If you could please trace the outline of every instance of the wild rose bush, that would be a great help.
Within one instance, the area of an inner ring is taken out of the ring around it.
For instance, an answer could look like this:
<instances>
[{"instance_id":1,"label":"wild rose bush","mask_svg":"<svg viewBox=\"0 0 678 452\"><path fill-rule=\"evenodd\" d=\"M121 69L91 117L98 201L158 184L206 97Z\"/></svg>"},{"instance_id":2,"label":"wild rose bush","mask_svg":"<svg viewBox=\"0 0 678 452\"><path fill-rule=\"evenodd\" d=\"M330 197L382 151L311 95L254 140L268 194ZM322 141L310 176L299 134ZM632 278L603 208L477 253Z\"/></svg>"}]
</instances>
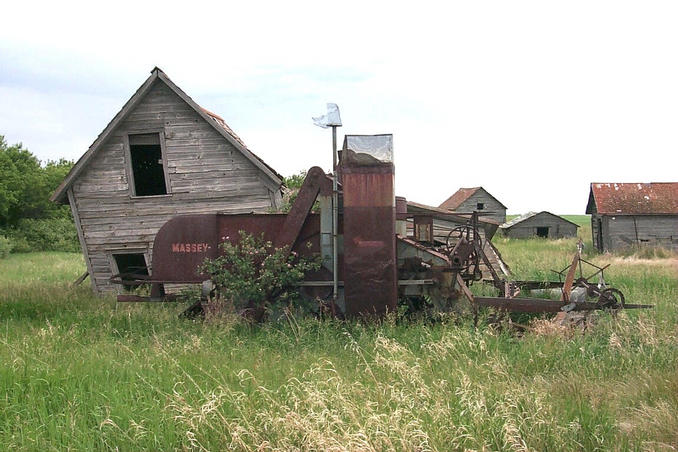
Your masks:
<instances>
[{"instance_id":1,"label":"wild rose bush","mask_svg":"<svg viewBox=\"0 0 678 452\"><path fill-rule=\"evenodd\" d=\"M319 259L308 259L300 257L295 251L289 252L289 247L275 248L270 241L265 241L262 235L257 237L240 230L240 240L232 244L226 236L220 246L222 253L218 258L205 260L199 271L209 276L215 286L215 291L220 300L231 304L237 310L244 310L248 309L267 314L273 310L298 302L300 298L298 286L307 272L319 269L320 265Z\"/></svg>"}]
</instances>

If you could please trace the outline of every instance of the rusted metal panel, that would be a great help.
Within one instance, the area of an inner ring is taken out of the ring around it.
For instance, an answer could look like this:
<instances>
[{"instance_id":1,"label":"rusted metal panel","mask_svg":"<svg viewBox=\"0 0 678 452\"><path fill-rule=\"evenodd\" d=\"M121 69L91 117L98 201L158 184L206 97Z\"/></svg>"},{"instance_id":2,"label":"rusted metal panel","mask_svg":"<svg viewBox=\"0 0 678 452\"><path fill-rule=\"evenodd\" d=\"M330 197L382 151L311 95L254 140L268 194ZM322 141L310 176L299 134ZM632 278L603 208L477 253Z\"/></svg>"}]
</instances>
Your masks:
<instances>
[{"instance_id":1,"label":"rusted metal panel","mask_svg":"<svg viewBox=\"0 0 678 452\"><path fill-rule=\"evenodd\" d=\"M240 230L255 236L263 235L265 240L275 242L286 220L286 215L278 214L243 214L237 215L207 214L205 215L191 215L175 217L159 230L153 248L153 267L151 277L153 281L167 281L187 283L191 282L198 283L207 278L196 271L206 258L216 258L220 253L218 245L224 241L236 243L240 240ZM309 257L320 252L319 215L310 214L306 219L297 236L296 244L291 248L302 256Z\"/></svg>"},{"instance_id":2,"label":"rusted metal panel","mask_svg":"<svg viewBox=\"0 0 678 452\"><path fill-rule=\"evenodd\" d=\"M156 280L187 281L201 282L205 278L195 273L198 266L207 258L213 258L217 256L218 248L217 225L217 214L210 215L189 215L176 217L168 221L157 233L154 241L153 252L152 278Z\"/></svg>"},{"instance_id":3,"label":"rusted metal panel","mask_svg":"<svg viewBox=\"0 0 678 452\"><path fill-rule=\"evenodd\" d=\"M606 215L670 214L678 215L678 182L670 183L591 183L591 194L586 214L595 213Z\"/></svg>"},{"instance_id":4,"label":"rusted metal panel","mask_svg":"<svg viewBox=\"0 0 678 452\"><path fill-rule=\"evenodd\" d=\"M474 297L474 301L478 307L489 307L512 312L537 313L556 313L561 311L569 302L542 299L520 298L485 297ZM573 303L577 307L573 310L593 310L597 309L597 303L582 302L580 303Z\"/></svg>"},{"instance_id":5,"label":"rusted metal panel","mask_svg":"<svg viewBox=\"0 0 678 452\"><path fill-rule=\"evenodd\" d=\"M357 167L344 164L342 168L342 179L344 195L344 270L346 315L382 315L387 311L394 312L397 304L397 281L395 219L394 166L390 164Z\"/></svg>"},{"instance_id":6,"label":"rusted metal panel","mask_svg":"<svg viewBox=\"0 0 678 452\"><path fill-rule=\"evenodd\" d=\"M406 220L408 215L408 202L406 198L399 196L395 196L396 208L396 218L399 220Z\"/></svg>"},{"instance_id":7,"label":"rusted metal panel","mask_svg":"<svg viewBox=\"0 0 678 452\"><path fill-rule=\"evenodd\" d=\"M296 242L302 227L308 216L318 195L322 189L331 193L332 181L328 179L322 169L316 166L311 168L307 173L303 184L297 195L296 199L286 218L282 227L274 242L276 247L291 246Z\"/></svg>"},{"instance_id":8,"label":"rusted metal panel","mask_svg":"<svg viewBox=\"0 0 678 452\"><path fill-rule=\"evenodd\" d=\"M606 309L607 307L597 302L581 302L571 303L563 301L529 298L478 297L474 297L474 302L477 306L494 308L511 312L536 313L556 313L564 311L588 311ZM652 308L654 305L636 304L615 305L612 309L645 309Z\"/></svg>"}]
</instances>

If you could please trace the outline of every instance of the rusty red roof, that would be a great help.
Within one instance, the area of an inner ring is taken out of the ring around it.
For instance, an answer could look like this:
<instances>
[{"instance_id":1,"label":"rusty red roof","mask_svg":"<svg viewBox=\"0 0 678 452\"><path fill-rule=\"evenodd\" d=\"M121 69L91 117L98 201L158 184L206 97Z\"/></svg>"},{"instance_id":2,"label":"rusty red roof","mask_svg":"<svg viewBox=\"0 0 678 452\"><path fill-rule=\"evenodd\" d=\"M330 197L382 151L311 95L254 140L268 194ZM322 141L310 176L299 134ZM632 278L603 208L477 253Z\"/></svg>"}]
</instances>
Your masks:
<instances>
[{"instance_id":1,"label":"rusty red roof","mask_svg":"<svg viewBox=\"0 0 678 452\"><path fill-rule=\"evenodd\" d=\"M471 188L461 188L440 205L439 204L439 208L449 210L456 210L461 204L480 190L484 191L491 197L497 201L502 207L506 208L504 205L482 187L473 187Z\"/></svg>"},{"instance_id":2,"label":"rusty red roof","mask_svg":"<svg viewBox=\"0 0 678 452\"><path fill-rule=\"evenodd\" d=\"M466 200L478 191L482 187L474 187L470 188L461 188L451 196L447 200L440 204L439 208L443 209L452 210L457 208Z\"/></svg>"},{"instance_id":3,"label":"rusty red roof","mask_svg":"<svg viewBox=\"0 0 678 452\"><path fill-rule=\"evenodd\" d=\"M661 214L678 215L678 182L667 182L665 183L592 183L586 213L589 214L594 213L614 215Z\"/></svg>"}]
</instances>

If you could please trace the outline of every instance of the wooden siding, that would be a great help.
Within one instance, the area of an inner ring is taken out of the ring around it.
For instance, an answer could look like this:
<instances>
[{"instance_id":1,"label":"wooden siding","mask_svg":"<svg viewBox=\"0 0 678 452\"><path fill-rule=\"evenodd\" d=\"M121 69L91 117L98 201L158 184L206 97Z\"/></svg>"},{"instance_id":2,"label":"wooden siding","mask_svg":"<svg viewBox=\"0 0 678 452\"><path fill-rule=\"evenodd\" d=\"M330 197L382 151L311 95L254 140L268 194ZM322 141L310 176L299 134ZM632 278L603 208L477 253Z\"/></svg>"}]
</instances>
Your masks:
<instances>
[{"instance_id":1,"label":"wooden siding","mask_svg":"<svg viewBox=\"0 0 678 452\"><path fill-rule=\"evenodd\" d=\"M107 281L112 274L111 255L122 250L133 250L147 255L151 266L153 240L160 227L172 217L181 214L221 212L241 213L253 211L265 211L280 203L280 196L272 182L185 102L161 81L157 81L148 93L111 134L73 185L73 198L86 248L85 253L95 289L100 292L118 290ZM130 196L127 138L128 133L142 133L148 131L161 131L164 141L166 168L170 193L166 195L143 197Z\"/></svg>"},{"instance_id":2,"label":"wooden siding","mask_svg":"<svg viewBox=\"0 0 678 452\"><path fill-rule=\"evenodd\" d=\"M602 251L615 251L631 245L640 245L659 246L667 248L678 249L678 215L626 215L610 216L593 214L592 219L592 229L594 244L598 245L597 230L599 217L602 224Z\"/></svg>"},{"instance_id":3,"label":"wooden siding","mask_svg":"<svg viewBox=\"0 0 678 452\"><path fill-rule=\"evenodd\" d=\"M497 221L499 224L503 224L506 220L506 209L483 189L481 189L472 195L458 206L455 210L455 212L466 213L470 213L476 210L477 206L477 203L484 203L484 209L479 212L479 216Z\"/></svg>"},{"instance_id":4,"label":"wooden siding","mask_svg":"<svg viewBox=\"0 0 678 452\"><path fill-rule=\"evenodd\" d=\"M576 237L577 233L577 226L557 216L543 213L540 213L504 230L504 235L513 238L528 238L537 236L537 228L548 227L548 239L554 239L568 237Z\"/></svg>"}]
</instances>

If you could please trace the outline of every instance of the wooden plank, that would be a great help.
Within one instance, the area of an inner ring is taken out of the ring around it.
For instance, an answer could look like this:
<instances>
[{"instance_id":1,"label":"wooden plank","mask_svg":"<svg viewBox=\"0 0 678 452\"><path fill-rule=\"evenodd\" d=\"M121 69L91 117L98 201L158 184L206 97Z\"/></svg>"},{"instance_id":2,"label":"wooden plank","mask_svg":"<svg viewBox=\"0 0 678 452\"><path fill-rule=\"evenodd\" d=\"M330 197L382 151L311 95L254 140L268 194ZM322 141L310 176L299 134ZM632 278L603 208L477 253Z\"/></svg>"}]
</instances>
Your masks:
<instances>
[{"instance_id":1,"label":"wooden plank","mask_svg":"<svg viewBox=\"0 0 678 452\"><path fill-rule=\"evenodd\" d=\"M116 115L81 158L77 162L56 190L50 199L53 201L57 201L61 199L73 182L86 166L88 162L102 143L105 142L111 131L116 129L119 124L144 96L151 87L158 77L158 71L154 71L136 92Z\"/></svg>"},{"instance_id":2,"label":"wooden plank","mask_svg":"<svg viewBox=\"0 0 678 452\"><path fill-rule=\"evenodd\" d=\"M89 256L87 245L83 232L81 225L80 219L78 213L77 203L72 189L68 189L67 194L78 236L79 241L86 265L88 273L93 275L91 262ZM93 278L89 278L91 279L92 287L95 292L97 291L97 287Z\"/></svg>"}]
</instances>

